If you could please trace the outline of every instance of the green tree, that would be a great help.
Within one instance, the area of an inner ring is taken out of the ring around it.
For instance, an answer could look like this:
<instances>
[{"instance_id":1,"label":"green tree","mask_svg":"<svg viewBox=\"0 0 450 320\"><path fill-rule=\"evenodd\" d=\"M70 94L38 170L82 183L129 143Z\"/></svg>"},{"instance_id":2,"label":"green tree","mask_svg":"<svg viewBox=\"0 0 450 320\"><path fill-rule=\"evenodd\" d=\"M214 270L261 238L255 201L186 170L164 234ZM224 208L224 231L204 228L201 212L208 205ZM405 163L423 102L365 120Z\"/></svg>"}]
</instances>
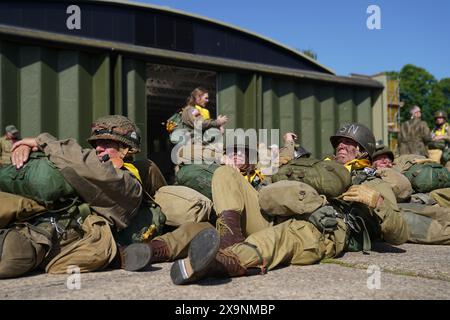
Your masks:
<instances>
[{"instance_id":1,"label":"green tree","mask_svg":"<svg viewBox=\"0 0 450 320\"><path fill-rule=\"evenodd\" d=\"M440 110L445 110L448 114L450 110L450 77L442 79L434 85L431 91L429 99L429 103L433 112Z\"/></svg>"},{"instance_id":2,"label":"green tree","mask_svg":"<svg viewBox=\"0 0 450 320\"><path fill-rule=\"evenodd\" d=\"M422 119L428 122L430 126L434 125L433 113L435 106L430 104L430 97L433 89L437 82L434 76L424 69L411 64L406 64L401 70L399 74L400 84L400 99L405 102L405 106L402 108L401 115L403 121L407 120L410 116L409 112L410 108L416 105L420 106L422 110ZM435 92L436 97L439 95Z\"/></svg>"},{"instance_id":3,"label":"green tree","mask_svg":"<svg viewBox=\"0 0 450 320\"><path fill-rule=\"evenodd\" d=\"M315 52L311 49L305 49L307 50L302 50L302 53L306 55L315 60L317 60L317 53Z\"/></svg>"}]
</instances>

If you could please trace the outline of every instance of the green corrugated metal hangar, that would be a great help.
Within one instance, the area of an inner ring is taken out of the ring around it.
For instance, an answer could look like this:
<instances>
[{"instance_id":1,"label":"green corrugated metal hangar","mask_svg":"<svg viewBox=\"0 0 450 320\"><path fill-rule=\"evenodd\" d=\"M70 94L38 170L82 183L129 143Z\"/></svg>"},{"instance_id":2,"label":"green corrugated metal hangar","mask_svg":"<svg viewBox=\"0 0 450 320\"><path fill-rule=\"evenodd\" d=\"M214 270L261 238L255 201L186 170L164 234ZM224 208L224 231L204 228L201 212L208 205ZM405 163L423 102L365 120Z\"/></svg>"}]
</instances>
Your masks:
<instances>
[{"instance_id":1,"label":"green corrugated metal hangar","mask_svg":"<svg viewBox=\"0 0 450 320\"><path fill-rule=\"evenodd\" d=\"M212 20L161 7L120 1L1 1L0 6L0 125L15 124L24 136L34 136L45 130L60 138L74 137L83 142L89 134L91 120L106 114L124 114L138 123L144 138L142 157L146 155L160 165L167 175L170 169L170 143L162 123L183 105L191 90L199 85L209 89L213 114L227 114L230 119L226 128L280 128L280 135L291 130L300 134L301 143L317 157L331 152L329 138L342 123L357 120L372 128L378 139L383 139L383 108L381 100L383 85L368 78L336 76L333 71L302 54L261 36Z\"/></svg>"}]
</instances>

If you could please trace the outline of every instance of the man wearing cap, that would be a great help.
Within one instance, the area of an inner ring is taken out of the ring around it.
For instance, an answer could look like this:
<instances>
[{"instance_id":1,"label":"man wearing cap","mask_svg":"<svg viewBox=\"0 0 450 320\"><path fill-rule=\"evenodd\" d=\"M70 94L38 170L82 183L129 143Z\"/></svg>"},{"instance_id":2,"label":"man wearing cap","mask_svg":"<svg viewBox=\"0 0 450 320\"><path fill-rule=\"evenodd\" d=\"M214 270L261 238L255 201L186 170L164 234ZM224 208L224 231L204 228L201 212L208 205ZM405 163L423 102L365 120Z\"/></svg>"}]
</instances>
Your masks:
<instances>
[{"instance_id":1,"label":"man wearing cap","mask_svg":"<svg viewBox=\"0 0 450 320\"><path fill-rule=\"evenodd\" d=\"M366 245L368 239L381 239L395 245L403 244L408 238L408 228L395 201L395 197L387 183L380 182L352 186L342 195L343 202L339 201L331 206L320 207L311 214L312 219L300 216L261 230L253 229L246 238L240 228L240 220L233 218L233 225L228 224L228 232L218 232L213 229L202 230L191 242L187 258L175 261L171 269L171 279L176 284L188 284L207 277L234 277L261 273L285 264L307 265L316 263L323 259L339 256L346 250L371 250ZM330 140L335 149L335 161L348 166L352 171L369 166L372 155L375 150L375 138L368 128L358 123L350 123L342 126ZM250 207L248 188L237 177L231 177L232 171L228 172L229 168L225 167L219 172L218 168L213 178L213 191L220 187L220 182L226 179L227 187L226 191L230 196L230 203L222 202L220 208L215 201L216 213L230 217L239 217L251 208L253 217L257 215L258 202L254 207ZM354 241L360 242L362 247L356 246ZM358 231L355 224L363 228ZM296 195L301 199L305 194ZM362 218L364 223L359 222Z\"/></svg>"},{"instance_id":2,"label":"man wearing cap","mask_svg":"<svg viewBox=\"0 0 450 320\"><path fill-rule=\"evenodd\" d=\"M419 106L415 106L410 109L411 119L401 124L398 140L399 144L399 155L410 154L414 154L428 157L428 151L426 146L430 139L430 130L426 122L421 120L421 110Z\"/></svg>"},{"instance_id":3,"label":"man wearing cap","mask_svg":"<svg viewBox=\"0 0 450 320\"><path fill-rule=\"evenodd\" d=\"M139 172L130 161L133 155L140 151L140 137L138 128L132 121L121 115L103 116L93 122L91 129L91 136L88 140L94 149L84 149L73 139L58 140L48 133L43 133L35 138L26 138L13 144L11 161L18 170L26 163L32 151L43 151L88 206L91 213L82 221L76 220L83 232L69 243L61 233L57 216L63 213L57 213L47 229L43 229L37 224L33 225L33 221L20 227L14 225L6 232L0 232L0 240L3 250L0 260L0 278L19 276L40 266L50 273L67 273L67 265L77 265L81 272L94 271L104 268L112 262L118 252L111 230L121 230L129 225L141 204L143 193ZM149 253L147 245L141 244L128 247L118 255L122 267L128 270L137 270L147 263Z\"/></svg>"},{"instance_id":4,"label":"man wearing cap","mask_svg":"<svg viewBox=\"0 0 450 320\"><path fill-rule=\"evenodd\" d=\"M2 165L6 165L11 163L11 150L14 143L20 139L19 136L19 132L17 128L13 125L8 125L5 129L5 135L0 138L0 168Z\"/></svg>"}]
</instances>

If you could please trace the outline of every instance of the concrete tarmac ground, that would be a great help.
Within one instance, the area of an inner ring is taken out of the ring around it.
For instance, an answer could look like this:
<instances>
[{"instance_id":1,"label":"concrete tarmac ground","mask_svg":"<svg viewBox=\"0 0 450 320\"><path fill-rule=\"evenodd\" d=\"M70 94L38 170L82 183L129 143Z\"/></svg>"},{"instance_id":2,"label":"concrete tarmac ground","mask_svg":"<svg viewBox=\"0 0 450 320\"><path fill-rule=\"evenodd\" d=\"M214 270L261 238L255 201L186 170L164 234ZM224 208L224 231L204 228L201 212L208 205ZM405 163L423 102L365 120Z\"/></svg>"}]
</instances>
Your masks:
<instances>
[{"instance_id":1,"label":"concrete tarmac ground","mask_svg":"<svg viewBox=\"0 0 450 320\"><path fill-rule=\"evenodd\" d=\"M450 246L441 246L406 244L394 247L379 242L368 256L362 253L346 253L342 258L326 260L319 264L307 266L290 266L271 271L267 275L225 279L214 279L204 280L197 284L186 286L176 286L172 284L169 274L171 263L156 264L148 271L134 273L121 270L111 270L89 273L80 275L80 289L73 288L75 282L70 282L69 275L34 274L26 277L0 280L0 300L17 299L80 299L84 300L111 299L214 300L229 299L233 300L314 299L441 299L450 300Z\"/></svg>"}]
</instances>

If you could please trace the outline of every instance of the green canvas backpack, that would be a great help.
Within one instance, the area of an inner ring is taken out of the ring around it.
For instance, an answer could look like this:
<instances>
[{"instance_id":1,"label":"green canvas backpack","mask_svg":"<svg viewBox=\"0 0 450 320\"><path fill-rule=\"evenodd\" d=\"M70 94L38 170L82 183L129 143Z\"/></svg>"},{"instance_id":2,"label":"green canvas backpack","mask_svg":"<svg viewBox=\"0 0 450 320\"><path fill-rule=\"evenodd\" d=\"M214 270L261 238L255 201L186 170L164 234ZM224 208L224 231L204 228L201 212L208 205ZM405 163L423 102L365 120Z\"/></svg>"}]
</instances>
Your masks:
<instances>
[{"instance_id":1,"label":"green canvas backpack","mask_svg":"<svg viewBox=\"0 0 450 320\"><path fill-rule=\"evenodd\" d=\"M60 172L44 153L40 152L34 152L30 154L29 159L23 167L19 169L12 165L5 166L0 168L0 190L6 192L23 196L34 200L50 208L56 202L62 202L76 197L76 192L68 182L64 178Z\"/></svg>"},{"instance_id":2,"label":"green canvas backpack","mask_svg":"<svg viewBox=\"0 0 450 320\"><path fill-rule=\"evenodd\" d=\"M351 179L350 172L342 165L334 161L326 160L320 160L312 158L298 158L290 161L286 164L280 167L278 173L272 177L272 181L275 182L283 180L293 180L303 182L313 187L319 194L323 194L327 197L337 197L347 190L351 184Z\"/></svg>"},{"instance_id":3,"label":"green canvas backpack","mask_svg":"<svg viewBox=\"0 0 450 320\"><path fill-rule=\"evenodd\" d=\"M212 195L211 184L213 175L216 169L221 166L213 163L208 165L206 164L193 164L183 165L176 174L176 184L188 187L193 189L199 192L205 196L212 201Z\"/></svg>"},{"instance_id":4,"label":"green canvas backpack","mask_svg":"<svg viewBox=\"0 0 450 320\"><path fill-rule=\"evenodd\" d=\"M135 217L131 221L128 227L119 231L113 231L114 239L121 245L128 245L135 243L147 242L159 235L163 234L163 229L166 221L166 217L162 211L159 205L152 200L149 201L144 199Z\"/></svg>"},{"instance_id":5,"label":"green canvas backpack","mask_svg":"<svg viewBox=\"0 0 450 320\"><path fill-rule=\"evenodd\" d=\"M445 188L450 187L450 172L444 167L440 164L434 163L424 163L422 164L414 164L413 166L403 173L410 181L413 188L416 192L426 193L436 189Z\"/></svg>"}]
</instances>

